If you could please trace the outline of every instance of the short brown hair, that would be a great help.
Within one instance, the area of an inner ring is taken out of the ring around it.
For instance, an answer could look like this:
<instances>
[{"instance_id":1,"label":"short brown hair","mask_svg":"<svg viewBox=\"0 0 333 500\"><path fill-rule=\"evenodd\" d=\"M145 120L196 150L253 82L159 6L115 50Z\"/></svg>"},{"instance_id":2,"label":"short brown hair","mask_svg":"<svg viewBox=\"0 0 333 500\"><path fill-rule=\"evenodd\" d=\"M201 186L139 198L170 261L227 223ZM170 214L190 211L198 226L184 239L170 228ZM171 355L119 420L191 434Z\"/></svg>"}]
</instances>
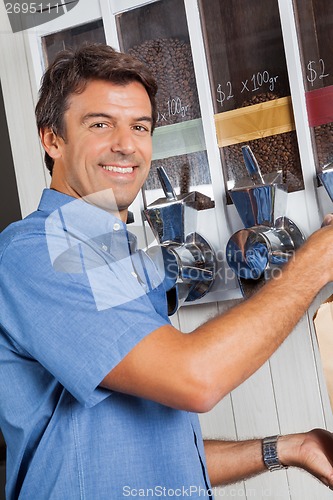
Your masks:
<instances>
[{"instance_id":1,"label":"short brown hair","mask_svg":"<svg viewBox=\"0 0 333 500\"><path fill-rule=\"evenodd\" d=\"M141 62L128 54L116 51L111 46L93 43L86 43L75 49L67 49L58 53L54 61L45 72L39 93L39 98L35 111L38 130L49 128L57 135L65 139L64 113L68 109L69 95L83 92L88 82L94 80L104 80L116 84L125 85L132 81L139 81L146 90L152 105L152 132L156 123L157 117L157 109L156 100L157 84L147 67ZM52 175L54 161L45 151L45 164Z\"/></svg>"}]
</instances>

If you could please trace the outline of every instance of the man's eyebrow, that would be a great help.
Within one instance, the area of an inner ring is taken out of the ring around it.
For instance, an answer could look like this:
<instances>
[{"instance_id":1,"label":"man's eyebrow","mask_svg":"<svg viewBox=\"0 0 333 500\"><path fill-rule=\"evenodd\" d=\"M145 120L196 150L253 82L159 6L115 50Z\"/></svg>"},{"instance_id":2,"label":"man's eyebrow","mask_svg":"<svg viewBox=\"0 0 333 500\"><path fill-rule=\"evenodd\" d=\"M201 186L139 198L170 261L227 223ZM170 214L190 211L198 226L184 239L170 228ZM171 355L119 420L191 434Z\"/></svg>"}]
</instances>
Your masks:
<instances>
[{"instance_id":1,"label":"man's eyebrow","mask_svg":"<svg viewBox=\"0 0 333 500\"><path fill-rule=\"evenodd\" d=\"M85 122L91 119L98 118L112 119L113 118L111 115L102 112L88 113L82 117L82 122Z\"/></svg>"},{"instance_id":2,"label":"man's eyebrow","mask_svg":"<svg viewBox=\"0 0 333 500\"><path fill-rule=\"evenodd\" d=\"M100 112L96 112L98 113L87 113L87 114L83 116L82 121L83 123L91 119L100 118L104 118L109 120L113 120L113 116L106 113ZM147 115L142 115L144 116L140 116L133 119L134 123L136 121L146 121L150 123L152 123L153 120L151 116Z\"/></svg>"},{"instance_id":3,"label":"man's eyebrow","mask_svg":"<svg viewBox=\"0 0 333 500\"><path fill-rule=\"evenodd\" d=\"M137 118L135 118L137 119L133 121L147 121L151 123L152 123L153 120L151 116L142 116Z\"/></svg>"}]
</instances>

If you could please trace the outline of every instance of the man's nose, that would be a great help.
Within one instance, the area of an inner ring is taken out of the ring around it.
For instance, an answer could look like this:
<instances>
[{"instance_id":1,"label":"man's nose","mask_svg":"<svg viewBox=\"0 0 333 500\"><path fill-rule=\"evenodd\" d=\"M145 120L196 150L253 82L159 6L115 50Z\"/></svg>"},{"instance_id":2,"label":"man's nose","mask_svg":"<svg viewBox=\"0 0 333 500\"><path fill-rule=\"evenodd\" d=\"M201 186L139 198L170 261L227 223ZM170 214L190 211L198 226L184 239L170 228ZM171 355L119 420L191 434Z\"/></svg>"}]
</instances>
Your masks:
<instances>
[{"instance_id":1,"label":"man's nose","mask_svg":"<svg viewBox=\"0 0 333 500\"><path fill-rule=\"evenodd\" d=\"M111 147L112 151L115 152L125 154L127 155L135 152L135 146L132 129L129 129L120 127L113 131L111 142L112 140Z\"/></svg>"}]
</instances>

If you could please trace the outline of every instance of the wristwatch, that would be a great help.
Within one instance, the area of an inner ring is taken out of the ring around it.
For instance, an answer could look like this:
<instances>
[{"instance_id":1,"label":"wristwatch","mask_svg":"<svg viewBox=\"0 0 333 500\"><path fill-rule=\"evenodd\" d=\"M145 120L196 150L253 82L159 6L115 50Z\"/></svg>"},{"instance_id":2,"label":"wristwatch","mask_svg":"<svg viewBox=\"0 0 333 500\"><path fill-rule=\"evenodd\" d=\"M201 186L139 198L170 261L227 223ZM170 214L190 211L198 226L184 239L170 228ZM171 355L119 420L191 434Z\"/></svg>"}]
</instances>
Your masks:
<instances>
[{"instance_id":1,"label":"wristwatch","mask_svg":"<svg viewBox=\"0 0 333 500\"><path fill-rule=\"evenodd\" d=\"M262 440L262 446L263 460L266 466L269 471L274 471L282 469L287 467L282 464L279 459L277 451L277 442L279 435L267 437Z\"/></svg>"}]
</instances>

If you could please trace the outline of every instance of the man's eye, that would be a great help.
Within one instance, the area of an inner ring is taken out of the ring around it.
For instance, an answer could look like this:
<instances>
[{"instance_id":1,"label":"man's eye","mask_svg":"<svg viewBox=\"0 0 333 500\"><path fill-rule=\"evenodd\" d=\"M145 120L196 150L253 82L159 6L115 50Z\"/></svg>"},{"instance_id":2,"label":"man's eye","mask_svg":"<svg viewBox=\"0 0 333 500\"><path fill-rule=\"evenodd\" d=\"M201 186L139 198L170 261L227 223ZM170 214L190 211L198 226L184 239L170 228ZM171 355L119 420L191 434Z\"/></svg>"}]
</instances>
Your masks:
<instances>
[{"instance_id":1,"label":"man's eye","mask_svg":"<svg viewBox=\"0 0 333 500\"><path fill-rule=\"evenodd\" d=\"M134 125L134 129L140 132L147 132L148 130L148 128L144 126L140 125L136 125L135 127Z\"/></svg>"},{"instance_id":2,"label":"man's eye","mask_svg":"<svg viewBox=\"0 0 333 500\"><path fill-rule=\"evenodd\" d=\"M105 128L108 126L104 123L96 123L91 126L94 128Z\"/></svg>"}]
</instances>

